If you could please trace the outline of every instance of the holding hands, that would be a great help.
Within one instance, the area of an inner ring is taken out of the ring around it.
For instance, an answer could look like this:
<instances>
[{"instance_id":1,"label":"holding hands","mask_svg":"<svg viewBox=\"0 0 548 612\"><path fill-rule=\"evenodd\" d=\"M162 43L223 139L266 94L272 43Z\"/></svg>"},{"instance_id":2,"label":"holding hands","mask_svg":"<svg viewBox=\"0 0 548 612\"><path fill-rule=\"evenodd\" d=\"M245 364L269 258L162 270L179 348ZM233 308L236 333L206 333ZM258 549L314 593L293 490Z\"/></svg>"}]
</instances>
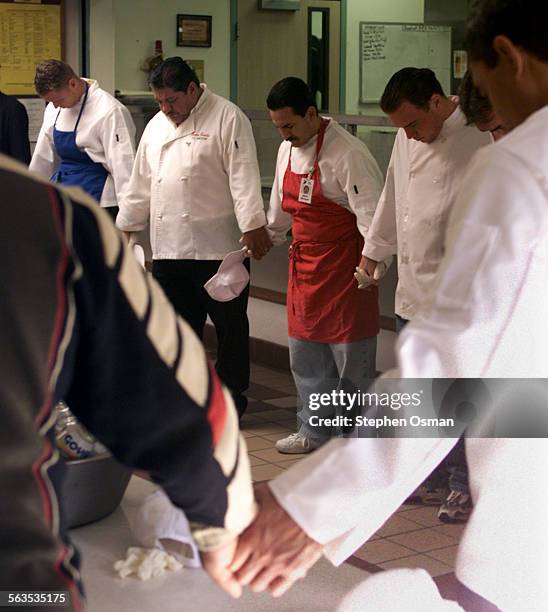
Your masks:
<instances>
[{"instance_id":1,"label":"holding hands","mask_svg":"<svg viewBox=\"0 0 548 612\"><path fill-rule=\"evenodd\" d=\"M323 547L309 537L278 503L266 483L261 483L255 487L256 500L259 506L259 511L255 519L241 535L221 550L202 554L204 567L214 581L222 588L234 597L239 597L242 591L242 586L248 586L255 592L269 591L275 598L283 595L298 579L303 578L321 556Z\"/></svg>"}]
</instances>

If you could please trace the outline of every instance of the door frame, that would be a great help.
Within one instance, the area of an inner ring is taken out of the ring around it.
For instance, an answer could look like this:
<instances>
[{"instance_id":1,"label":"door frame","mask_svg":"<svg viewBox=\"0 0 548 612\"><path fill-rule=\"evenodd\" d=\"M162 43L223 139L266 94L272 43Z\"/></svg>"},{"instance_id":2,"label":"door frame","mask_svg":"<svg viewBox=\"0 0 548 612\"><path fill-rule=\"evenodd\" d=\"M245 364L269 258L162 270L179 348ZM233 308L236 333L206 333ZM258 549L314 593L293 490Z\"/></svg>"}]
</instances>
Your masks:
<instances>
[{"instance_id":1,"label":"door frame","mask_svg":"<svg viewBox=\"0 0 548 612\"><path fill-rule=\"evenodd\" d=\"M339 79L340 83L339 92L339 113L343 113L346 107L346 54L347 32L347 4L348 0L340 0L340 62ZM230 100L237 104L237 85L238 81L237 68L237 51L238 23L237 18L238 0L230 0Z\"/></svg>"}]
</instances>

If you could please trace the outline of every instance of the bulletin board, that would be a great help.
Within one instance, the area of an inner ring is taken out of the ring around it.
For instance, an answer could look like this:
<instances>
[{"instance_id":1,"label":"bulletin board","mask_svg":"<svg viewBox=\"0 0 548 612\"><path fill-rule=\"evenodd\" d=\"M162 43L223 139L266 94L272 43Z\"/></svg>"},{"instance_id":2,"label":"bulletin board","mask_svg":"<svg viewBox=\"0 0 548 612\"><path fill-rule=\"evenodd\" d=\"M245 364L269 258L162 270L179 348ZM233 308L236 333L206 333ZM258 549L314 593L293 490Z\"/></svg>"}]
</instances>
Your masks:
<instances>
[{"instance_id":1,"label":"bulletin board","mask_svg":"<svg viewBox=\"0 0 548 612\"><path fill-rule=\"evenodd\" d=\"M36 65L46 59L62 59L62 0L0 0L0 90L7 94L22 95L35 95L34 80Z\"/></svg>"},{"instance_id":2,"label":"bulletin board","mask_svg":"<svg viewBox=\"0 0 548 612\"><path fill-rule=\"evenodd\" d=\"M360 22L360 102L365 103L378 102L391 76L400 69L408 66L433 69L447 95L451 89L451 26L415 24L396 24Z\"/></svg>"}]
</instances>

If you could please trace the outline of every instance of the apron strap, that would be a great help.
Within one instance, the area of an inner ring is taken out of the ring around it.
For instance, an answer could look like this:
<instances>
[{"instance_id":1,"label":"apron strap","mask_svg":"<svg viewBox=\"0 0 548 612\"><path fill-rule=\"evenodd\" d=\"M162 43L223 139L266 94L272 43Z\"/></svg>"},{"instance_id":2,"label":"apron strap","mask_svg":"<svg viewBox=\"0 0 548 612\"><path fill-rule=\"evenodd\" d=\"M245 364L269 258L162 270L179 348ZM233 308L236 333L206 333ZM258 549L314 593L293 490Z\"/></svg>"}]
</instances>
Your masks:
<instances>
[{"instance_id":1,"label":"apron strap","mask_svg":"<svg viewBox=\"0 0 548 612\"><path fill-rule=\"evenodd\" d=\"M320 126L317 138L315 156L313 168L309 174L310 179L314 173L317 172L319 165L319 155L324 139L326 129L329 123L329 119L321 118ZM291 145L289 156L288 165L288 170L292 173L291 163L291 159L293 146Z\"/></svg>"}]
</instances>

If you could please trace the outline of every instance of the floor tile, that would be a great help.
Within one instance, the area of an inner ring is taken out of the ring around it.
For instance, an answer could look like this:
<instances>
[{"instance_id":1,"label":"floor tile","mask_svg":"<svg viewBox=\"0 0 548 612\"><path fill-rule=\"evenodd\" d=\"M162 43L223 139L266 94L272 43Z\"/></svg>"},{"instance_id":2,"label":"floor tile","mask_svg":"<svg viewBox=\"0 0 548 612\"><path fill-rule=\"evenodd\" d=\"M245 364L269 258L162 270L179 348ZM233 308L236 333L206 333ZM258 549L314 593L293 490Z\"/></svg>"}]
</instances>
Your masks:
<instances>
[{"instance_id":1,"label":"floor tile","mask_svg":"<svg viewBox=\"0 0 548 612\"><path fill-rule=\"evenodd\" d=\"M278 390L259 384L252 382L249 387L248 392L248 396L258 400L273 399L287 396L287 392Z\"/></svg>"},{"instance_id":2,"label":"floor tile","mask_svg":"<svg viewBox=\"0 0 548 612\"><path fill-rule=\"evenodd\" d=\"M293 414L292 418L285 419L276 421L280 424L280 425L285 427L290 430L290 431L295 432L297 428L297 420L295 414Z\"/></svg>"},{"instance_id":3,"label":"floor tile","mask_svg":"<svg viewBox=\"0 0 548 612\"><path fill-rule=\"evenodd\" d=\"M251 432L244 430L240 430L240 431L244 438L248 438L257 435L252 432Z\"/></svg>"},{"instance_id":4,"label":"floor tile","mask_svg":"<svg viewBox=\"0 0 548 612\"><path fill-rule=\"evenodd\" d=\"M284 469L278 466L270 464L266 464L251 468L252 477L253 481L258 482L270 480L275 477L284 472Z\"/></svg>"},{"instance_id":5,"label":"floor tile","mask_svg":"<svg viewBox=\"0 0 548 612\"><path fill-rule=\"evenodd\" d=\"M261 436L275 443L279 440L288 436L292 433L294 432L287 430L285 431L276 433L268 434L261 434Z\"/></svg>"},{"instance_id":6,"label":"floor tile","mask_svg":"<svg viewBox=\"0 0 548 612\"><path fill-rule=\"evenodd\" d=\"M250 453L248 453L248 457L249 461L251 467L253 467L266 464L267 462L257 457Z\"/></svg>"},{"instance_id":7,"label":"floor tile","mask_svg":"<svg viewBox=\"0 0 548 612\"><path fill-rule=\"evenodd\" d=\"M263 421L255 414L244 414L240 420L240 427L241 429L245 429L247 425Z\"/></svg>"},{"instance_id":8,"label":"floor tile","mask_svg":"<svg viewBox=\"0 0 548 612\"><path fill-rule=\"evenodd\" d=\"M458 545L454 545L446 548L431 551L427 553L427 555L436 559L452 567L454 567L458 549Z\"/></svg>"},{"instance_id":9,"label":"floor tile","mask_svg":"<svg viewBox=\"0 0 548 612\"><path fill-rule=\"evenodd\" d=\"M272 442L264 439L258 436L248 438L245 440L248 451L251 452L258 450L266 449L268 448L272 448Z\"/></svg>"},{"instance_id":10,"label":"floor tile","mask_svg":"<svg viewBox=\"0 0 548 612\"><path fill-rule=\"evenodd\" d=\"M273 421L275 422L284 421L294 416L295 412L294 411L282 409L276 409L264 411L265 412L256 413L258 418L261 420Z\"/></svg>"},{"instance_id":11,"label":"floor tile","mask_svg":"<svg viewBox=\"0 0 548 612\"><path fill-rule=\"evenodd\" d=\"M272 406L269 404L260 400L249 400L246 410L246 414L253 414L267 410L272 410Z\"/></svg>"},{"instance_id":12,"label":"floor tile","mask_svg":"<svg viewBox=\"0 0 548 612\"><path fill-rule=\"evenodd\" d=\"M407 533L401 533L397 535L391 536L388 539L393 542L407 547L417 552L425 552L447 547L456 544L456 540L439 532L432 529L424 529Z\"/></svg>"},{"instance_id":13,"label":"floor tile","mask_svg":"<svg viewBox=\"0 0 548 612\"><path fill-rule=\"evenodd\" d=\"M415 555L407 557L379 563L379 566L385 569L408 568L423 568L433 577L451 572L452 571L451 567L441 562L424 555Z\"/></svg>"},{"instance_id":14,"label":"floor tile","mask_svg":"<svg viewBox=\"0 0 548 612\"><path fill-rule=\"evenodd\" d=\"M287 431L283 426L273 422L264 421L247 426L246 430L255 434L262 436L266 434L280 434Z\"/></svg>"},{"instance_id":15,"label":"floor tile","mask_svg":"<svg viewBox=\"0 0 548 612\"><path fill-rule=\"evenodd\" d=\"M285 461L279 461L274 462L274 464L284 468L287 468L292 466L298 464L303 457L302 456L299 458L292 458Z\"/></svg>"},{"instance_id":16,"label":"floor tile","mask_svg":"<svg viewBox=\"0 0 548 612\"><path fill-rule=\"evenodd\" d=\"M297 397L293 396L289 396L287 397L283 397L276 399L265 400L266 404L282 408L291 408L296 409L297 405Z\"/></svg>"},{"instance_id":17,"label":"floor tile","mask_svg":"<svg viewBox=\"0 0 548 612\"><path fill-rule=\"evenodd\" d=\"M398 515L416 522L424 526L433 527L442 525L437 516L438 508L437 506L423 506L402 512Z\"/></svg>"},{"instance_id":18,"label":"floor tile","mask_svg":"<svg viewBox=\"0 0 548 612\"><path fill-rule=\"evenodd\" d=\"M466 527L466 523L450 524L440 523L440 525L434 528L435 530L445 534L456 539L456 540L460 540L461 537Z\"/></svg>"},{"instance_id":19,"label":"floor tile","mask_svg":"<svg viewBox=\"0 0 548 612\"><path fill-rule=\"evenodd\" d=\"M401 545L382 539L368 542L357 551L353 555L374 564L378 564L382 562L412 555L413 551Z\"/></svg>"},{"instance_id":20,"label":"floor tile","mask_svg":"<svg viewBox=\"0 0 548 612\"><path fill-rule=\"evenodd\" d=\"M272 448L254 450L253 453L254 456L264 460L271 463L280 463L285 462L283 457L287 457L287 461L296 458L291 455L286 455L279 453L276 449L271 447ZM437 534L443 537L442 534Z\"/></svg>"},{"instance_id":21,"label":"floor tile","mask_svg":"<svg viewBox=\"0 0 548 612\"><path fill-rule=\"evenodd\" d=\"M400 515L392 515L377 532L378 537L385 537L408 532L423 528L423 526L415 522L411 521Z\"/></svg>"}]
</instances>

